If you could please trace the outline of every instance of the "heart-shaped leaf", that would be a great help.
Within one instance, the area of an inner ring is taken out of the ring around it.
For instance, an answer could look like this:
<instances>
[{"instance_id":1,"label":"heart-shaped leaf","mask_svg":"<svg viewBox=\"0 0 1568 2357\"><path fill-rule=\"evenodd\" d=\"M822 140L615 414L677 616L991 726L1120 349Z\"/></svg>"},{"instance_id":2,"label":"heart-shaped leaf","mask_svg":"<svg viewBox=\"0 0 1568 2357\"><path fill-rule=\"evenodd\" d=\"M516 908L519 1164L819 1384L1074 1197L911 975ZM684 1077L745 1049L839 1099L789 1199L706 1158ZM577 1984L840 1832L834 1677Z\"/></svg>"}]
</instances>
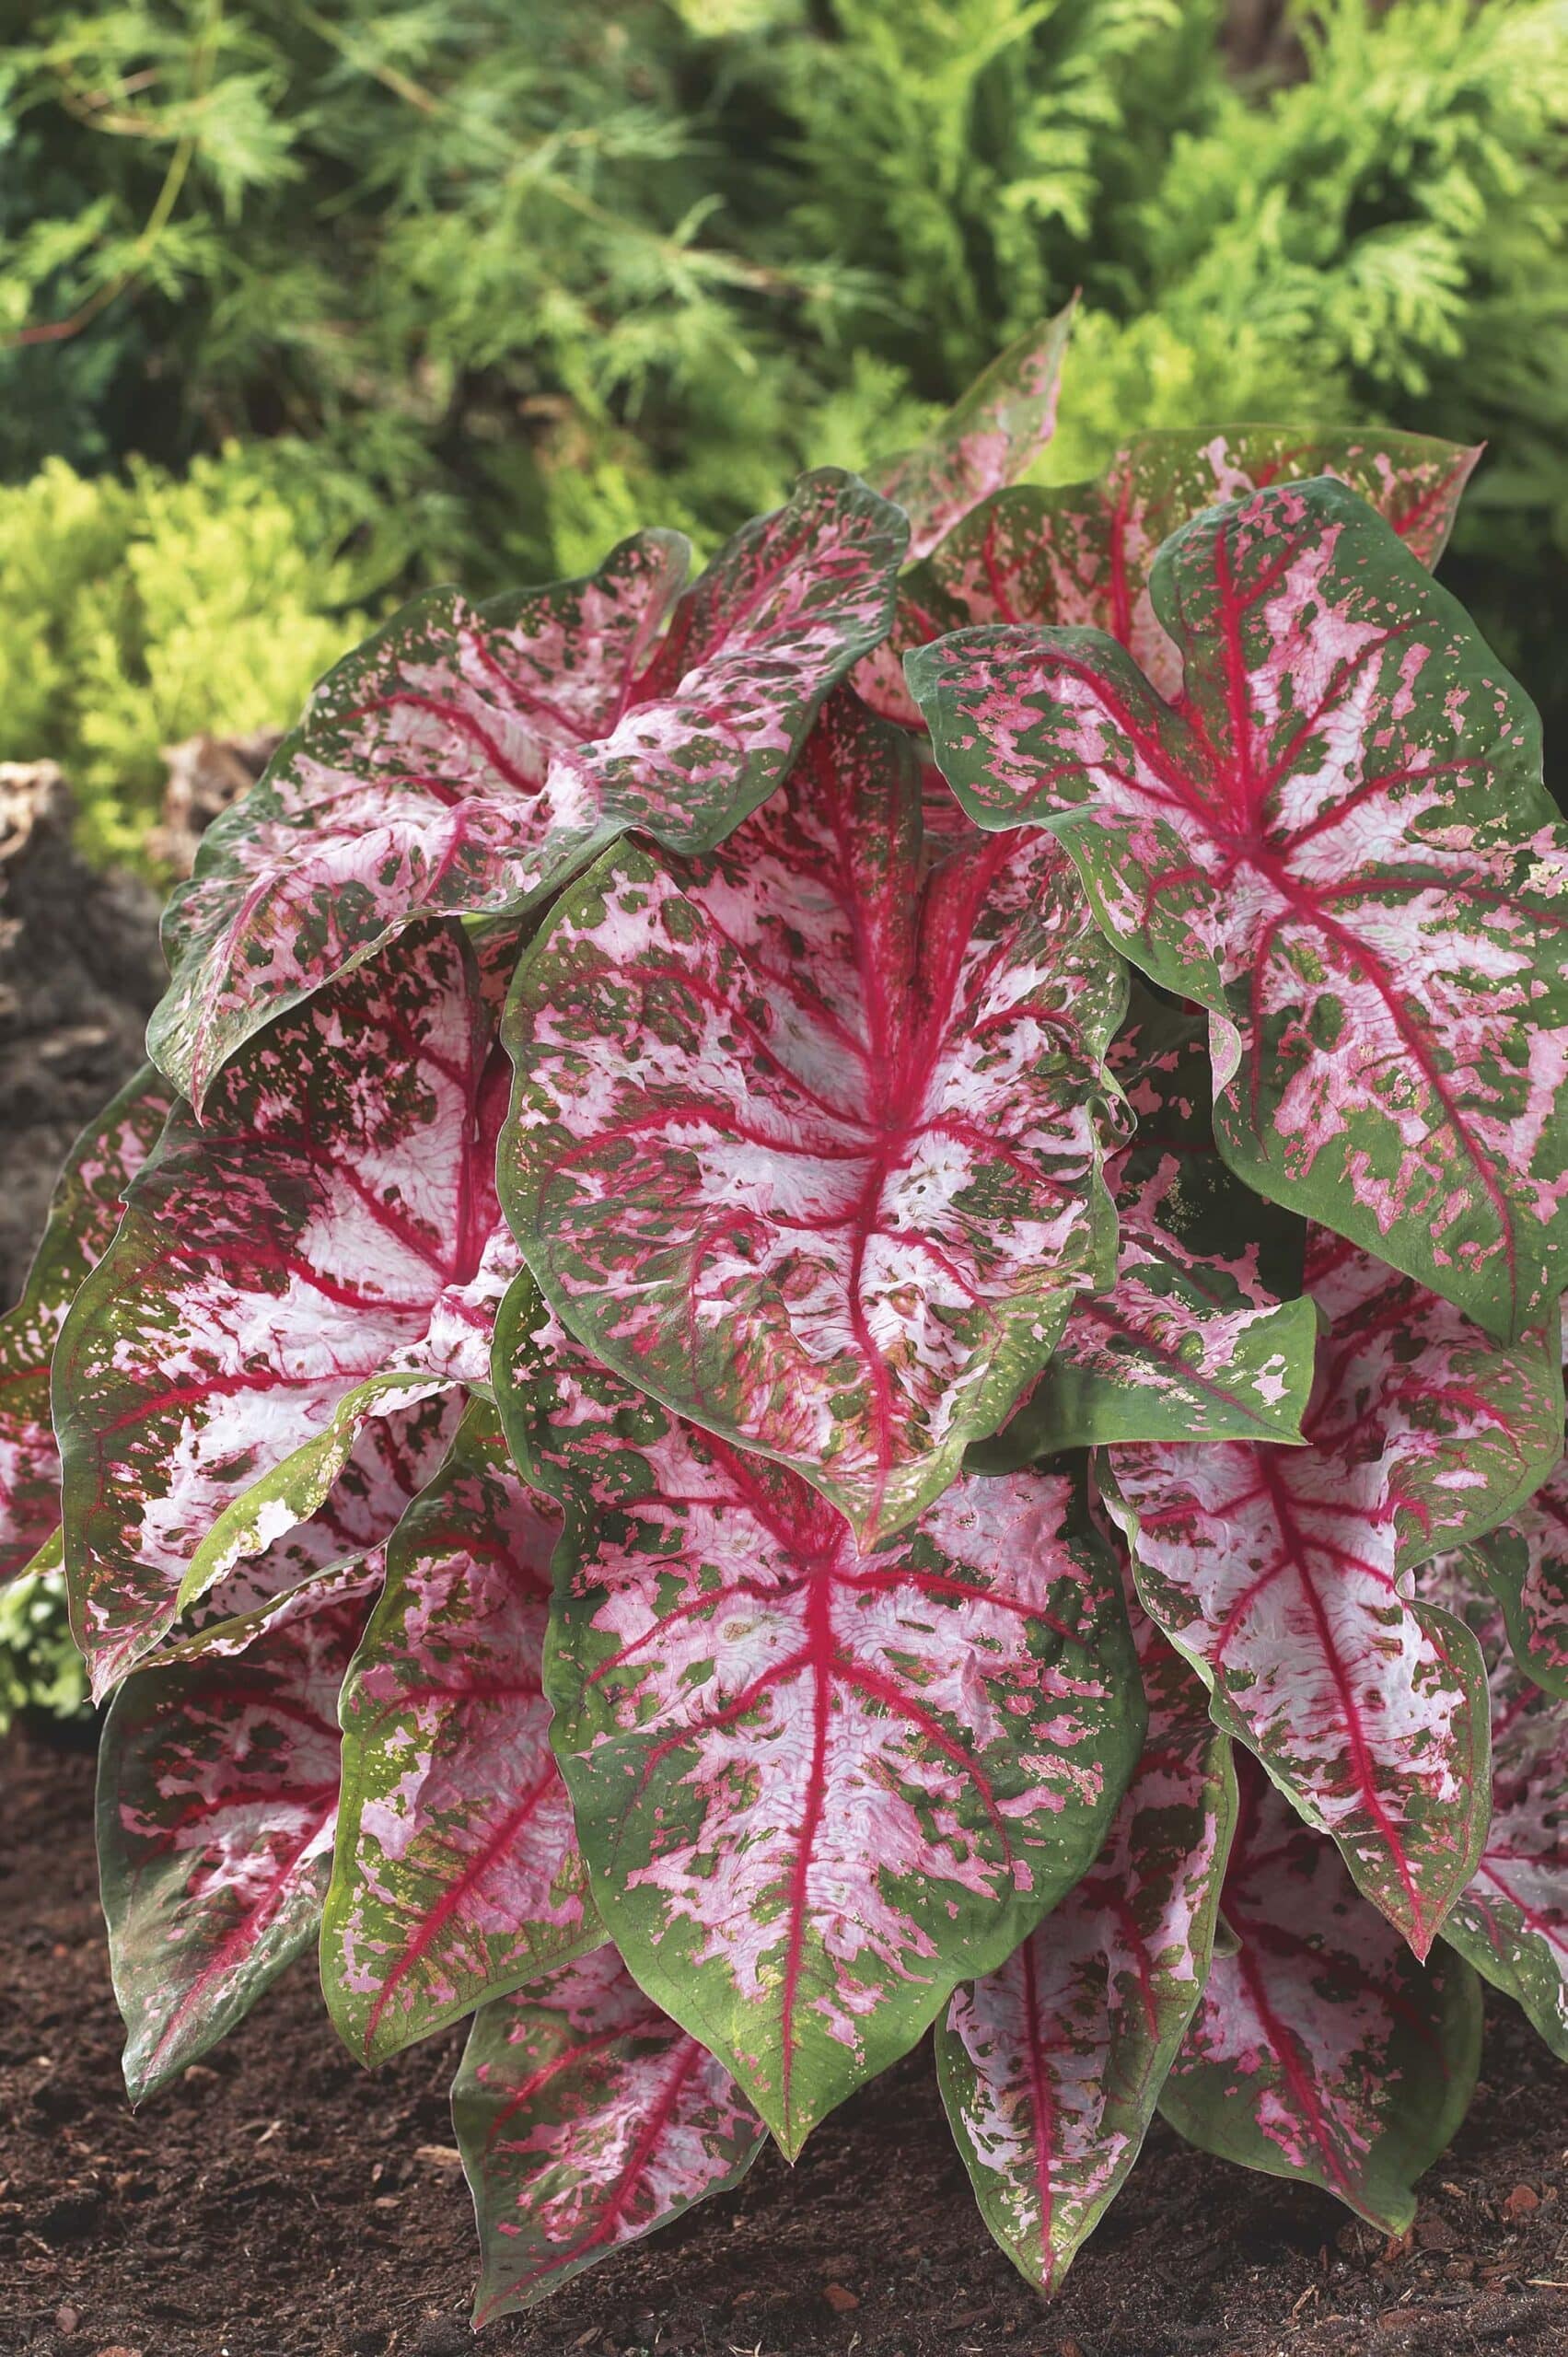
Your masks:
<instances>
[{"instance_id":1,"label":"heart-shaped leaf","mask_svg":"<svg viewBox=\"0 0 1568 2357\"><path fill-rule=\"evenodd\" d=\"M151 1053L199 1108L224 1062L263 1025L375 951L412 918L461 912L521 913L632 827L680 849L709 847L771 791L786 769L825 691L885 634L906 530L903 518L854 478L826 469L803 479L787 506L742 528L677 606L662 647L656 635L679 589L687 552L678 534L645 533L621 545L595 576L472 609L450 590L420 598L339 666L319 688L302 728L283 744L261 783L212 827L165 923L173 981L148 1030Z\"/></svg>"},{"instance_id":2,"label":"heart-shaped leaf","mask_svg":"<svg viewBox=\"0 0 1568 2357\"><path fill-rule=\"evenodd\" d=\"M1483 1665L1467 1630L1425 1603L1406 1601L1402 1576L1414 1562L1486 1529L1539 1481L1561 1446L1556 1354L1534 1340L1508 1347L1493 1341L1450 1306L1321 1231L1312 1232L1307 1282L1327 1325L1301 1450L1234 1443L1111 1448L1111 1504L1129 1537L1144 1606L1210 1683L1215 1719L1250 1746L1311 1822L1335 1836L1359 1885L1423 1956L1473 1870L1487 1820L1486 1713Z\"/></svg>"},{"instance_id":3,"label":"heart-shaped leaf","mask_svg":"<svg viewBox=\"0 0 1568 2357\"><path fill-rule=\"evenodd\" d=\"M550 1597L550 1560L561 1524L513 1471L492 1410L477 1403L468 1411L446 1468L407 1513L388 1550L388 1580L343 1691L343 1803L322 1936L322 1978L331 2013L352 2052L376 2062L601 1937L589 1911L566 1793L551 1749L541 1661Z\"/></svg>"},{"instance_id":4,"label":"heart-shaped leaf","mask_svg":"<svg viewBox=\"0 0 1568 2357\"><path fill-rule=\"evenodd\" d=\"M547 1980L484 2006L476 2016L452 2096L454 2123L477 2213L482 2269L474 2317L476 2327L534 2304L601 2258L673 2219L697 2200L738 2184L766 2141L764 2129L721 2063L644 1996L612 1948L556 1968Z\"/></svg>"},{"instance_id":5,"label":"heart-shaped leaf","mask_svg":"<svg viewBox=\"0 0 1568 2357\"><path fill-rule=\"evenodd\" d=\"M910 558L925 558L979 503L1017 479L1049 441L1054 428L1061 375L1074 308L1071 304L1053 318L1027 331L993 361L925 441L877 470L877 488L909 515L911 526Z\"/></svg>"},{"instance_id":6,"label":"heart-shaped leaf","mask_svg":"<svg viewBox=\"0 0 1568 2357\"><path fill-rule=\"evenodd\" d=\"M73 1147L52 1197L47 1222L18 1303L0 1322L0 1583L20 1573L57 1529L60 1517L60 1462L50 1414L50 1364L59 1331L75 1295L110 1245L122 1214L123 1192L159 1134L173 1101L171 1090L151 1066L145 1066L85 1130Z\"/></svg>"},{"instance_id":7,"label":"heart-shaped leaf","mask_svg":"<svg viewBox=\"0 0 1568 2357\"><path fill-rule=\"evenodd\" d=\"M1168 1007L1139 989L1129 1023L1111 1048L1109 1062L1137 1119L1137 1132L1108 1163L1106 1174L1120 1225L1115 1288L1075 1302L1061 1341L1030 1393L1001 1432L971 1451L971 1464L987 1471L1005 1470L1056 1451L1109 1442L1243 1438L1295 1441L1313 1380L1318 1318L1309 1300L1277 1301L1271 1287L1299 1292L1302 1226L1237 1180L1215 1153L1203 1018L1191 1009Z\"/></svg>"},{"instance_id":8,"label":"heart-shaped leaf","mask_svg":"<svg viewBox=\"0 0 1568 2357\"><path fill-rule=\"evenodd\" d=\"M1182 658L1183 701L1165 703L1123 648L1091 632L968 631L908 658L941 766L967 809L990 828L1041 822L1068 845L1109 935L1155 979L1213 1011L1218 1142L1235 1168L1260 1192L1320 1220L1441 1293L1501 1336L1519 1333L1563 1285L1568 1227L1564 1088L1568 1066L1568 840L1540 784L1539 723L1527 701L1394 531L1342 484L1321 478L1207 512L1166 542L1150 577L1153 610Z\"/></svg>"},{"instance_id":9,"label":"heart-shaped leaf","mask_svg":"<svg viewBox=\"0 0 1568 2357\"><path fill-rule=\"evenodd\" d=\"M449 1328L470 1305L484 1247L498 1225L492 1162L506 1081L475 964L455 928L429 927L285 1019L212 1090L203 1124L180 1107L128 1191L126 1214L114 1243L76 1299L55 1356L54 1411L64 1465L65 1557L75 1626L99 1694L159 1640L179 1608L320 1507L369 1417L411 1405L472 1367L454 1366Z\"/></svg>"},{"instance_id":10,"label":"heart-shaped leaf","mask_svg":"<svg viewBox=\"0 0 1568 2357\"><path fill-rule=\"evenodd\" d=\"M105 1725L99 1769L99 1857L115 1991L127 2028L124 2071L133 2101L158 2089L224 2036L315 1934L329 1873L339 1783L338 1690L366 1615L363 1600L336 1601L266 1632L242 1655L146 1668L118 1693Z\"/></svg>"},{"instance_id":11,"label":"heart-shaped leaf","mask_svg":"<svg viewBox=\"0 0 1568 2357\"><path fill-rule=\"evenodd\" d=\"M843 691L828 707L789 783L711 861L673 871L640 850L618 850L567 892L517 973L504 1029L518 1074L499 1167L505 1210L531 1268L565 1325L631 1381L723 1437L786 1463L845 1513L866 1545L916 1517L956 1474L967 1442L993 1430L1054 1343L1075 1295L1109 1279L1114 1226L1099 1168L1114 1094L1102 1058L1122 1004L1122 970L1096 932L1069 863L1039 833L972 841L925 865L912 749Z\"/></svg>"},{"instance_id":12,"label":"heart-shaped leaf","mask_svg":"<svg viewBox=\"0 0 1568 2357\"><path fill-rule=\"evenodd\" d=\"M556 1741L602 1919L641 1985L726 2061L791 2157L827 2111L915 2042L960 1978L998 1965L1094 1858L1138 1753L1144 1714L1114 1562L1063 1475L960 1476L913 1528L875 1552L859 1551L842 1517L787 1469L734 1449L633 1391L555 1329L539 1329L537 1297L525 1282L502 1313L496 1381L514 1448L570 1502L547 1668Z\"/></svg>"},{"instance_id":13,"label":"heart-shaped leaf","mask_svg":"<svg viewBox=\"0 0 1568 2357\"><path fill-rule=\"evenodd\" d=\"M1251 1762L1242 1761L1241 1816L1221 1904L1235 1950L1215 1954L1201 2003L1161 2096L1160 2110L1188 2142L1254 2169L1318 2185L1391 2235L1402 2233L1414 2215L1413 2182L1447 2145L1465 2114L1479 2068L1482 2003L1474 1972L1442 1946L1428 1966L1418 1963L1388 1923L1358 1898L1334 1847L1305 1827Z\"/></svg>"},{"instance_id":14,"label":"heart-shaped leaf","mask_svg":"<svg viewBox=\"0 0 1568 2357\"><path fill-rule=\"evenodd\" d=\"M1237 1813L1229 1741L1208 1719L1206 1690L1147 1620L1138 1617L1138 1650L1150 1718L1144 1752L1104 1846L1088 1873L997 1970L956 1992L935 2038L943 2100L988 2227L1026 2278L1047 2293L1056 2286L1133 2165L1164 2081L1202 1994L1213 1948L1221 1883Z\"/></svg>"},{"instance_id":15,"label":"heart-shaped leaf","mask_svg":"<svg viewBox=\"0 0 1568 2357\"><path fill-rule=\"evenodd\" d=\"M1487 1658L1490 1675L1493 1768L1492 1821L1476 1874L1445 1924L1444 1934L1490 1981L1516 1999L1551 2049L1568 2061L1568 1711L1525 1675L1510 1650L1502 1611L1483 1583L1487 1574L1469 1550L1462 1550L1422 1570L1422 1591L1470 1621Z\"/></svg>"}]
</instances>

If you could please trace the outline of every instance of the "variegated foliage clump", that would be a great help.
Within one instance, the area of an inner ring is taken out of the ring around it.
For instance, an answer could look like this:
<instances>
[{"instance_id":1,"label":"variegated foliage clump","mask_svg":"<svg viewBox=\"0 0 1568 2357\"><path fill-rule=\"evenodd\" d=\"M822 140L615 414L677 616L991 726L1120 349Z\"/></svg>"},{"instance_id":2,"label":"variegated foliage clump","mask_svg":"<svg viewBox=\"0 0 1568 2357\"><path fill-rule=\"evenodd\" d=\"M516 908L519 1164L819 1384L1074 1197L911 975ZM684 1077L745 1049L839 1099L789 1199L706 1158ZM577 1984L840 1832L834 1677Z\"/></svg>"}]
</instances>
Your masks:
<instances>
[{"instance_id":1,"label":"variegated foliage clump","mask_svg":"<svg viewBox=\"0 0 1568 2357\"><path fill-rule=\"evenodd\" d=\"M427 596L331 674L256 790L215 826L167 923L172 977L144 1072L76 1150L25 1299L0 1334L6 1569L61 1559L105 1726L99 1845L133 2095L178 2074L317 1940L331 2017L366 2063L471 2016L454 2105L484 2241L481 2317L519 2305L743 2173L769 2135L791 2156L830 2109L933 2029L943 2094L988 2224L1033 2282L1054 2284L1128 2172L1156 2107L1202 2146L1325 2188L1392 2231L1467 2105L1487 1978L1567 2056L1568 1489L1557 1302L1568 1273L1568 857L1539 784L1536 716L1432 574L1474 454L1425 441L1252 428L1140 440L1091 484L1018 483L1051 427L1063 325L1009 356L882 488L824 471L687 581L679 536L641 533L587 578L483 606Z\"/></svg>"}]
</instances>

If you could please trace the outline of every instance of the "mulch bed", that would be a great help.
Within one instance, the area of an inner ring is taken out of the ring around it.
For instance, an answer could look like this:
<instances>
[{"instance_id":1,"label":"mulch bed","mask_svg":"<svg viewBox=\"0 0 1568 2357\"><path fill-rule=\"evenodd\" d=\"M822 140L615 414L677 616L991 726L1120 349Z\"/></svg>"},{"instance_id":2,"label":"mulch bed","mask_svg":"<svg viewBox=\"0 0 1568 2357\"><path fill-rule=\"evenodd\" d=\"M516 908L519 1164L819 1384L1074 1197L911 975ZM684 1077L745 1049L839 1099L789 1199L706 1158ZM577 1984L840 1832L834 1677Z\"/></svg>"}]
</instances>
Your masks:
<instances>
[{"instance_id":1,"label":"mulch bed","mask_svg":"<svg viewBox=\"0 0 1568 2357\"><path fill-rule=\"evenodd\" d=\"M1500 2003L1490 2025L1483 2085L1460 2139L1429 2177L1414 2236L1394 2249L1322 2196L1213 2163L1156 2127L1139 2168L1052 2306L1041 2307L992 2245L974 2209L922 2053L824 2124L793 2173L767 2153L740 2189L580 2279L542 2308L488 2328L478 2357L1435 2357L1490 2351L1557 2357L1568 2347L1568 2076ZM296 1968L239 2030L166 2096L132 2116L118 2080L119 2033L98 1916L90 1828L92 1759L35 1737L0 1749L0 2351L6 2357L452 2357L474 2345L466 2320L474 2267L468 2201L453 2153L445 2096L461 2038L442 2035L367 2078L335 2042L308 1965Z\"/></svg>"}]
</instances>

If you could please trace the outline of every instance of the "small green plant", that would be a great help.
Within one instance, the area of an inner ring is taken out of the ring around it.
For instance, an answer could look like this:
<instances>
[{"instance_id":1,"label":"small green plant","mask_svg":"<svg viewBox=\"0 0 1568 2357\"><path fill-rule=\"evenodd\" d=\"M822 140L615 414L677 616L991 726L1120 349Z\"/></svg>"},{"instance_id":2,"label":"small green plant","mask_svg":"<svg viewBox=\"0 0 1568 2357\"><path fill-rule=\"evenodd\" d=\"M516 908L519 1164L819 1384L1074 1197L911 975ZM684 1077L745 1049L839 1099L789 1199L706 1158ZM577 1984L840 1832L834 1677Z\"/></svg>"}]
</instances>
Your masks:
<instances>
[{"instance_id":1,"label":"small green plant","mask_svg":"<svg viewBox=\"0 0 1568 2357\"><path fill-rule=\"evenodd\" d=\"M928 441L865 482L823 470L736 536L691 586L679 534L638 531L587 576L477 605L439 591L401 612L331 673L256 789L217 820L168 915L172 975L144 1072L77 1150L22 1306L0 1331L0 1471L14 1564L62 1546L75 1632L108 1713L99 1790L102 1886L134 2096L166 2085L312 1943L337 2028L368 2064L472 2015L453 2107L484 2250L479 2319L521 2305L742 2174L770 2134L793 2157L824 2115L934 2027L945 2102L991 2229L1032 2282L1054 2285L1126 2177L1156 2107L1201 2145L1319 2187L1397 2233L1475 2084L1484 1975L1568 2054L1568 1612L1560 1296L1568 1265L1568 842L1542 792L1535 712L1433 574L1476 452L1411 436L1259 427L1136 437L1095 480L1019 487L1051 423L1063 323L1010 354Z\"/></svg>"},{"instance_id":2,"label":"small green plant","mask_svg":"<svg viewBox=\"0 0 1568 2357\"><path fill-rule=\"evenodd\" d=\"M88 1706L87 1682L82 1658L71 1635L64 1581L58 1572L29 1573L0 1588L0 1734L8 1730L19 1712L30 1711L63 1723L87 1717Z\"/></svg>"}]
</instances>

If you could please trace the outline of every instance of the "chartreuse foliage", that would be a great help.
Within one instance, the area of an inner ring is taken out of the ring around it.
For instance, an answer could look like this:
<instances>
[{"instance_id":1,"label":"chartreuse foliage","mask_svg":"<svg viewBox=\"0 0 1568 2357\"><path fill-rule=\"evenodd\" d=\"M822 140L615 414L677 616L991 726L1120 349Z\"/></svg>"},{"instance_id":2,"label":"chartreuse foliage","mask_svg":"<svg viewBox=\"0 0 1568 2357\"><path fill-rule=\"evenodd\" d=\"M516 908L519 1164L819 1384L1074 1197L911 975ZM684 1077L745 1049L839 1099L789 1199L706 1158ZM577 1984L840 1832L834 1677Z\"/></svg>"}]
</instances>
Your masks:
<instances>
[{"instance_id":1,"label":"chartreuse foliage","mask_svg":"<svg viewBox=\"0 0 1568 2357\"><path fill-rule=\"evenodd\" d=\"M1397 2232L1474 2082L1481 1974L1567 2044L1562 1285L1568 863L1538 791L1531 710L1431 578L1470 452L1299 430L1141 440L1095 482L1048 494L1007 486L1052 421L1059 321L873 487L827 471L735 539L689 590L676 535L638 533L590 576L489 606L427 598L341 666L178 902L159 1058L77 1150L25 1301L5 1329L9 1564L64 1558L76 1631L108 1713L100 1803L104 1892L134 2094L188 2065L317 1933L332 2017L366 2062L471 2014L454 2109L485 2245L480 2317L519 2305L741 2174L768 2133L792 2156L826 2113L934 2026L944 2096L987 2221L1031 2282L1055 2284L1129 2171L1156 2106L1198 2143L1321 2187Z\"/></svg>"}]
</instances>

